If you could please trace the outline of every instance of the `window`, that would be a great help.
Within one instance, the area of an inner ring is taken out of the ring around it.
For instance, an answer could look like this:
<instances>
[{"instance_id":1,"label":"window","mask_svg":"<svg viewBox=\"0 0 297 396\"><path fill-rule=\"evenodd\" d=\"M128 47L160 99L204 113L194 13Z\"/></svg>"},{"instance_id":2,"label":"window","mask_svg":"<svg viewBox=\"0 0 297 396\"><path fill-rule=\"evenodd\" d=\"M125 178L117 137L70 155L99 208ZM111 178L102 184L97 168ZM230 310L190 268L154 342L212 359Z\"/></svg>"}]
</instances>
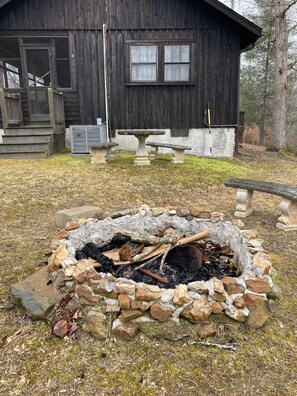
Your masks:
<instances>
[{"instance_id":1,"label":"window","mask_svg":"<svg viewBox=\"0 0 297 396\"><path fill-rule=\"evenodd\" d=\"M19 47L18 38L7 38L1 37L0 40L0 86L7 88L17 88L21 87L21 63Z\"/></svg>"},{"instance_id":2,"label":"window","mask_svg":"<svg viewBox=\"0 0 297 396\"><path fill-rule=\"evenodd\" d=\"M179 81L190 81L190 45L165 45L165 57L164 61L165 65L164 72L164 81L168 82Z\"/></svg>"},{"instance_id":3,"label":"window","mask_svg":"<svg viewBox=\"0 0 297 396\"><path fill-rule=\"evenodd\" d=\"M130 80L133 82L157 82L157 46L153 45L140 45L138 46L130 46L130 61L131 59Z\"/></svg>"},{"instance_id":4,"label":"window","mask_svg":"<svg viewBox=\"0 0 297 396\"><path fill-rule=\"evenodd\" d=\"M133 84L144 84L148 83L157 84L184 84L191 83L191 74L192 44L165 44L161 43L143 44L130 44L130 72L129 81Z\"/></svg>"}]
</instances>

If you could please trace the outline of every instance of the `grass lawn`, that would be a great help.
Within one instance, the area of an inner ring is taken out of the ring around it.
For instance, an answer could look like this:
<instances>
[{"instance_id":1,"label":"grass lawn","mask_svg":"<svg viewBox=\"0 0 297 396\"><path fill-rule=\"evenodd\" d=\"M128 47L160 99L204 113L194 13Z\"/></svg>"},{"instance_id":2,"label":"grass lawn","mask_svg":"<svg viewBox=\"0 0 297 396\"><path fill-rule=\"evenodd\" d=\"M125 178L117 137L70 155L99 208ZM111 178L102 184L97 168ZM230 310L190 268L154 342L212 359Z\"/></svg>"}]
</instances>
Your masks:
<instances>
[{"instance_id":1,"label":"grass lawn","mask_svg":"<svg viewBox=\"0 0 297 396\"><path fill-rule=\"evenodd\" d=\"M260 330L247 329L239 332L228 328L222 329L212 341L228 342L232 340L240 346L236 352L187 344L185 340L174 343L139 336L126 344L112 338L103 343L81 332L78 340L60 339L51 334L48 325L42 322L32 322L21 309L0 310L0 395L91 395L151 396L160 395L238 395L297 396L296 360L297 348L297 232L283 232L275 228L278 215L277 205L281 198L255 192L254 203L255 212L244 221L247 229L255 229L264 241L263 246L270 252L274 267L278 273L276 281L281 290L280 300L271 303L272 317ZM84 205L97 205L107 213L119 209L138 207L142 205L169 207L196 206L233 215L235 205L235 190L225 188L223 182L230 177L258 178L297 186L297 156L256 151L250 148L241 150L241 155L231 160L208 159L186 156L185 165L169 164L169 157L165 155L148 167L133 167L133 155L120 153L112 164L104 165L91 165L89 156L76 157L61 153L44 160L0 160L1 237L0 242L0 305L9 305L9 290L11 285L28 276L38 269L44 251L57 231L54 214L59 210Z\"/></svg>"}]
</instances>

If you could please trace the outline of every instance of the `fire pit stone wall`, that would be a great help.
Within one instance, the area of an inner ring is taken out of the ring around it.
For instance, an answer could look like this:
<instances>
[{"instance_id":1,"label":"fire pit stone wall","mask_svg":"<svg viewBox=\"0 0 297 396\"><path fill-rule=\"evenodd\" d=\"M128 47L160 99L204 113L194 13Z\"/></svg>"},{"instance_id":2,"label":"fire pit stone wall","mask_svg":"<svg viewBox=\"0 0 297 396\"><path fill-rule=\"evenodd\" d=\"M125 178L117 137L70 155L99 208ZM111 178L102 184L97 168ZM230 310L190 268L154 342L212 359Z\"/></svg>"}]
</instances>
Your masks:
<instances>
[{"instance_id":1,"label":"fire pit stone wall","mask_svg":"<svg viewBox=\"0 0 297 396\"><path fill-rule=\"evenodd\" d=\"M199 333L204 324L210 324L213 331L212 322L228 323L237 326L244 324L257 328L261 327L270 315L268 302L275 289L271 277L272 267L269 255L263 250L260 241L255 239L254 231L242 231L230 221L224 220L224 215L217 213L205 214L209 219L194 217L191 213L184 216L186 212L173 210L155 211L144 205L133 213L115 218L109 217L102 220L92 219L81 219L77 224L69 224L54 242L55 250L49 260L49 266L54 286L72 297L68 307L81 306L86 313L83 328L99 339L107 337L111 331L113 335L126 340L133 338L140 330L149 335L175 340L190 335L195 331ZM211 240L222 245L230 245L241 270L241 275L237 278L225 276L221 279L213 278L207 281L197 281L179 285L174 289L165 289L124 278L117 278L109 273L100 273L95 270L92 262L87 259L76 261L75 252L89 242L105 241L111 239L115 232L123 229L151 235L157 230L166 227L172 227L186 237L208 229Z\"/></svg>"}]
</instances>

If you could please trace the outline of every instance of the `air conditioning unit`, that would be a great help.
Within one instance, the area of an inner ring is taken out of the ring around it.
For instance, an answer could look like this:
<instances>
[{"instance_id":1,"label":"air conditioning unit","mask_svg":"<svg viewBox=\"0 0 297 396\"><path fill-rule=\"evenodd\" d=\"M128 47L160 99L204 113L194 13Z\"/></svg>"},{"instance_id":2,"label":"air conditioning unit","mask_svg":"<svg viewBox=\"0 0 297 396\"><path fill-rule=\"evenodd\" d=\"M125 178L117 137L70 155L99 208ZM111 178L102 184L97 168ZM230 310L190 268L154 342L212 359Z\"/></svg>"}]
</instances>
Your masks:
<instances>
[{"instance_id":1,"label":"air conditioning unit","mask_svg":"<svg viewBox=\"0 0 297 396\"><path fill-rule=\"evenodd\" d=\"M74 125L70 127L71 151L72 154L87 154L91 152L88 146L106 142L106 125Z\"/></svg>"}]
</instances>

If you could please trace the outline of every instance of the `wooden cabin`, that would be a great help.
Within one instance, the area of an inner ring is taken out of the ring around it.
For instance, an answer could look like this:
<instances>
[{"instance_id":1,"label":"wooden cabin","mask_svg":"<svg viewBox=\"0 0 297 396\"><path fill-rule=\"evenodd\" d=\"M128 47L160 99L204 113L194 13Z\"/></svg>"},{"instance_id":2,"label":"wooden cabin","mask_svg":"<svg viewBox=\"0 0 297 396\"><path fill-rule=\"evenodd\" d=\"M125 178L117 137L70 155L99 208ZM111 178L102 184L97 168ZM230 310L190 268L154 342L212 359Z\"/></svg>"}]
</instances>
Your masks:
<instances>
[{"instance_id":1,"label":"wooden cabin","mask_svg":"<svg viewBox=\"0 0 297 396\"><path fill-rule=\"evenodd\" d=\"M216 0L6 0L0 0L0 88L1 114L0 125L4 130L3 141L0 147L0 157L35 156L45 156L64 147L65 138L64 131L70 125L95 125L98 118L108 122L109 133L115 137L115 131L122 129L167 129L171 139L186 139L193 131L194 141L199 139L199 131L205 132L208 127L207 110L210 109L212 129L233 130L233 136L239 117L239 88L240 54L252 48L261 33L262 29Z\"/></svg>"}]
</instances>

